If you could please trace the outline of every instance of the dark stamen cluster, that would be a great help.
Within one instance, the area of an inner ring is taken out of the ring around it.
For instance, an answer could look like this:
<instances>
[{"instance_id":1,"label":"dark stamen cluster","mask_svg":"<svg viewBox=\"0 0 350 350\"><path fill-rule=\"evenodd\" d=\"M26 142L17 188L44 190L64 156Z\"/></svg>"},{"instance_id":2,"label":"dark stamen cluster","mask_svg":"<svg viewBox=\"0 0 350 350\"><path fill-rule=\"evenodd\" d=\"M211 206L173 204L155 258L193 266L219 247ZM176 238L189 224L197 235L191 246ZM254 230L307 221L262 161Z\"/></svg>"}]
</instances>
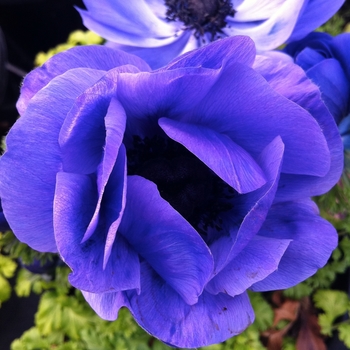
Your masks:
<instances>
[{"instance_id":1,"label":"dark stamen cluster","mask_svg":"<svg viewBox=\"0 0 350 350\"><path fill-rule=\"evenodd\" d=\"M165 4L167 7L166 18L170 21L181 20L187 28L195 30L195 34L197 38L204 35L204 33L210 33L212 41L219 37L218 33L222 33L222 29L227 25L226 19L227 15L233 17L235 13L230 0L165 0Z\"/></svg>"},{"instance_id":2,"label":"dark stamen cluster","mask_svg":"<svg viewBox=\"0 0 350 350\"><path fill-rule=\"evenodd\" d=\"M194 227L205 237L208 229L210 227L220 231L222 224L220 214L233 208L230 201L235 194L234 190L223 181L202 162L182 145L168 138L156 136L142 139L137 136L133 136L133 147L129 149L127 154L128 160L128 175L139 175L155 183L157 186L161 196L167 201Z\"/></svg>"}]
</instances>

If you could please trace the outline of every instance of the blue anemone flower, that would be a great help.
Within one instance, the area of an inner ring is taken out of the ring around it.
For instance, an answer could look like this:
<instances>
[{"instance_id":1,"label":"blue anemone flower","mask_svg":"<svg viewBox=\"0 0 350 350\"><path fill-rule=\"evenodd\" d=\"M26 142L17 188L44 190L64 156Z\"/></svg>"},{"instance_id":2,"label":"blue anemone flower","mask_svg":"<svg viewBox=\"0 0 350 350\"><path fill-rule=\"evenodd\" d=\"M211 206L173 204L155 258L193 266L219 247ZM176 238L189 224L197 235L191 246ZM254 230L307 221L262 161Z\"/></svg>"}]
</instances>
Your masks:
<instances>
[{"instance_id":1,"label":"blue anemone flower","mask_svg":"<svg viewBox=\"0 0 350 350\"><path fill-rule=\"evenodd\" d=\"M350 33L346 33L333 37L326 33L315 32L310 34L302 40L290 43L283 51L290 55L296 63L304 69L308 77L320 88L323 100L332 114L339 127L345 149L350 149Z\"/></svg>"},{"instance_id":2,"label":"blue anemone flower","mask_svg":"<svg viewBox=\"0 0 350 350\"><path fill-rule=\"evenodd\" d=\"M337 234L332 225L322 218L310 196L325 193L336 183L342 171L343 157L341 140L334 120L322 101L319 91L299 66L256 55L254 44L248 37L237 36L215 42L177 58L161 69L153 71L138 57L102 46L77 47L55 56L25 77L18 106L21 116L7 136L7 150L0 160L0 194L5 215L17 237L38 251L57 252L72 271L69 278L71 284L82 291L89 304L103 319L116 320L120 307L127 307L142 328L171 346L192 348L220 342L241 332L254 321L254 314L246 290L264 291L291 287L313 274L326 263L337 242Z\"/></svg>"},{"instance_id":3,"label":"blue anemone flower","mask_svg":"<svg viewBox=\"0 0 350 350\"><path fill-rule=\"evenodd\" d=\"M97 2L93 0L84 0L87 10L78 9L83 19L85 26L110 41L108 44L137 55L144 59L153 69L158 68L168 63L172 59L181 54L201 46L219 38L236 35L247 35L253 39L259 51L272 50L289 40L299 40L328 20L343 4L345 0L193 0L101 0Z\"/></svg>"}]
</instances>

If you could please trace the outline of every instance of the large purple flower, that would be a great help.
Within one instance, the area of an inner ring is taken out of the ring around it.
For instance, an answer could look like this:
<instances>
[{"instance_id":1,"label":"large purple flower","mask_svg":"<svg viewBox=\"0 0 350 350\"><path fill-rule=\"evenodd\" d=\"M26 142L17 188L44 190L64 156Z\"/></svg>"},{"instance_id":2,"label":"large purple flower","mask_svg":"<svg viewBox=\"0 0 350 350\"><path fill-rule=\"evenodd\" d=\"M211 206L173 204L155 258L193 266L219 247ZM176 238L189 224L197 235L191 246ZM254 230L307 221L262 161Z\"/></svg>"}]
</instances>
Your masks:
<instances>
[{"instance_id":1,"label":"large purple flower","mask_svg":"<svg viewBox=\"0 0 350 350\"><path fill-rule=\"evenodd\" d=\"M325 263L338 242L334 227L319 216L317 208L309 198L327 191L337 182L342 170L342 143L334 121L323 103L318 89L298 66L256 56L253 42L247 37L238 36L216 42L178 58L162 69L153 71L138 57L99 46L78 47L57 55L25 78L18 106L21 116L7 137L7 151L0 161L0 191L5 215L18 238L39 251L58 252L71 269L70 283L83 291L86 299L100 316L109 320L116 320L120 307L127 306L141 327L172 346L195 347L220 342L243 331L255 319L246 290L263 291L290 287L310 276Z\"/></svg>"},{"instance_id":2,"label":"large purple flower","mask_svg":"<svg viewBox=\"0 0 350 350\"><path fill-rule=\"evenodd\" d=\"M338 124L343 140L345 148L350 149L350 33L346 33L333 37L326 33L319 33L315 32L310 34L302 40L288 44L284 51L293 57L294 61L304 69L308 77L320 88L323 99Z\"/></svg>"},{"instance_id":3,"label":"large purple flower","mask_svg":"<svg viewBox=\"0 0 350 350\"><path fill-rule=\"evenodd\" d=\"M236 35L247 35L253 39L259 51L275 49L288 40L299 40L328 20L343 4L345 0L132 0L128 1L122 0L83 0L88 10L80 10L85 26L107 39L119 48L131 53L136 54L148 62L152 68L158 68L166 64L172 59L181 54L201 46L219 38Z\"/></svg>"}]
</instances>

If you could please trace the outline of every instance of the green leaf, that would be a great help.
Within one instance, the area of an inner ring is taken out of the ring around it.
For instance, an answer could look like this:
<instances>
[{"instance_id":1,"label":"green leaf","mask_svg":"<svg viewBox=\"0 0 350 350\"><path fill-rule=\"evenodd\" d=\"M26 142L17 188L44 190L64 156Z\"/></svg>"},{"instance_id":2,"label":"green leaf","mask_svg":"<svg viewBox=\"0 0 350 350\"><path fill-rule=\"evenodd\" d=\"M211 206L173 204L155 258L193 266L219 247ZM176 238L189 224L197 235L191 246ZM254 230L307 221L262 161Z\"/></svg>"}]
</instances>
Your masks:
<instances>
[{"instance_id":1,"label":"green leaf","mask_svg":"<svg viewBox=\"0 0 350 350\"><path fill-rule=\"evenodd\" d=\"M343 323L338 326L339 337L340 341L341 339L347 347L350 348L350 324L348 323Z\"/></svg>"},{"instance_id":2,"label":"green leaf","mask_svg":"<svg viewBox=\"0 0 350 350\"><path fill-rule=\"evenodd\" d=\"M20 339L16 339L11 345L11 350L50 350L50 345L48 341L47 340L42 338L38 330L38 329L34 327L23 333L22 337Z\"/></svg>"},{"instance_id":3,"label":"green leaf","mask_svg":"<svg viewBox=\"0 0 350 350\"><path fill-rule=\"evenodd\" d=\"M59 294L55 291L50 291L43 294L39 303L38 311L35 317L36 324L39 330L42 335L48 335L55 331L63 334L74 340L80 338L80 332L82 329L91 327L93 312L90 308L84 308L74 296L70 296Z\"/></svg>"},{"instance_id":4,"label":"green leaf","mask_svg":"<svg viewBox=\"0 0 350 350\"><path fill-rule=\"evenodd\" d=\"M328 336L331 336L333 331L332 326L334 319L327 314L320 314L318 317L318 322L321 328L321 333Z\"/></svg>"},{"instance_id":5,"label":"green leaf","mask_svg":"<svg viewBox=\"0 0 350 350\"><path fill-rule=\"evenodd\" d=\"M27 265L31 264L35 261L39 261L44 265L47 261L51 261L58 254L45 253L41 253L32 249L25 244L20 242L11 231L7 231L4 233L0 233L0 251L4 252L13 258L20 258L23 263Z\"/></svg>"},{"instance_id":6,"label":"green leaf","mask_svg":"<svg viewBox=\"0 0 350 350\"><path fill-rule=\"evenodd\" d=\"M58 300L56 292L50 291L43 294L39 303L38 311L35 317L35 322L39 330L42 335L47 335L54 331L62 331L62 308Z\"/></svg>"},{"instance_id":7,"label":"green leaf","mask_svg":"<svg viewBox=\"0 0 350 350\"><path fill-rule=\"evenodd\" d=\"M48 280L48 276L38 274L34 274L23 268L18 272L15 289L16 294L20 297L28 297L32 291L38 294L42 293L45 289L46 290L50 288L55 284L52 281Z\"/></svg>"},{"instance_id":8,"label":"green leaf","mask_svg":"<svg viewBox=\"0 0 350 350\"><path fill-rule=\"evenodd\" d=\"M4 277L9 278L13 277L16 269L17 265L10 257L4 256L0 254L0 275L1 273Z\"/></svg>"},{"instance_id":9,"label":"green leaf","mask_svg":"<svg viewBox=\"0 0 350 350\"><path fill-rule=\"evenodd\" d=\"M260 331L264 331L271 327L273 323L274 316L274 312L271 306L263 297L261 293L259 293L249 292L249 295L251 303L255 312L256 317L254 323L254 324L257 328Z\"/></svg>"},{"instance_id":10,"label":"green leaf","mask_svg":"<svg viewBox=\"0 0 350 350\"><path fill-rule=\"evenodd\" d=\"M343 315L347 311L349 307L349 300L347 295L345 292L333 290L318 290L314 295L313 299L316 306L324 311L327 316L332 320L335 320L339 316Z\"/></svg>"},{"instance_id":11,"label":"green leaf","mask_svg":"<svg viewBox=\"0 0 350 350\"><path fill-rule=\"evenodd\" d=\"M2 303L10 298L11 294L11 286L9 282L3 277L0 274L0 307Z\"/></svg>"},{"instance_id":12,"label":"green leaf","mask_svg":"<svg viewBox=\"0 0 350 350\"><path fill-rule=\"evenodd\" d=\"M309 282L303 282L305 283L301 283L293 287L287 289L283 291L283 294L287 297L293 299L300 299L303 297L312 295L313 289L308 283Z\"/></svg>"}]
</instances>

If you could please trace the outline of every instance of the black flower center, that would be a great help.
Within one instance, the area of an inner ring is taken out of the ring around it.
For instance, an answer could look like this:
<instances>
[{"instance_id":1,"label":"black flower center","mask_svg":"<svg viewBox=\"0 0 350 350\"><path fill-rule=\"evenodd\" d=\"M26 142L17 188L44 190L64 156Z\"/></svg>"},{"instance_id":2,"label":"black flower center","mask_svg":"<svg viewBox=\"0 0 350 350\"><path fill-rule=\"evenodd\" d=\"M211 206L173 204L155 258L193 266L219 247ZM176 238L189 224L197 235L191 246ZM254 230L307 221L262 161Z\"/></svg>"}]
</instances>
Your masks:
<instances>
[{"instance_id":1,"label":"black flower center","mask_svg":"<svg viewBox=\"0 0 350 350\"><path fill-rule=\"evenodd\" d=\"M165 4L167 7L166 18L171 21L179 20L183 22L187 28L194 29L196 37L202 36L206 33L210 33L212 41L221 36L217 33L222 33L222 29L227 25L226 19L227 15L233 17L235 13L230 0L165 0Z\"/></svg>"},{"instance_id":2,"label":"black flower center","mask_svg":"<svg viewBox=\"0 0 350 350\"><path fill-rule=\"evenodd\" d=\"M230 200L235 194L234 190L224 182L193 154L180 144L172 140L159 137L148 138L142 139L137 136L133 136L133 147L129 149L127 154L128 160L128 175L139 175L155 183L162 197L190 223L194 227L203 235L206 235L208 227L212 227L217 230L221 230L221 221L220 214L232 208Z\"/></svg>"}]
</instances>

